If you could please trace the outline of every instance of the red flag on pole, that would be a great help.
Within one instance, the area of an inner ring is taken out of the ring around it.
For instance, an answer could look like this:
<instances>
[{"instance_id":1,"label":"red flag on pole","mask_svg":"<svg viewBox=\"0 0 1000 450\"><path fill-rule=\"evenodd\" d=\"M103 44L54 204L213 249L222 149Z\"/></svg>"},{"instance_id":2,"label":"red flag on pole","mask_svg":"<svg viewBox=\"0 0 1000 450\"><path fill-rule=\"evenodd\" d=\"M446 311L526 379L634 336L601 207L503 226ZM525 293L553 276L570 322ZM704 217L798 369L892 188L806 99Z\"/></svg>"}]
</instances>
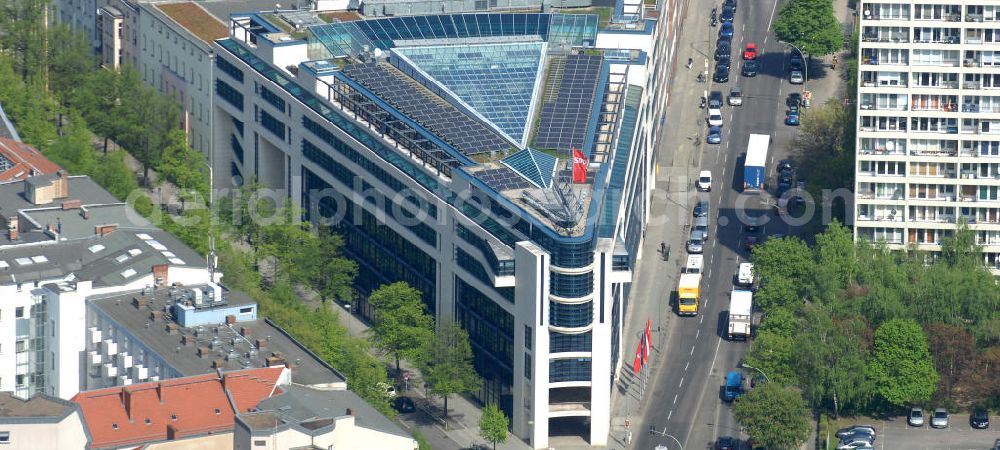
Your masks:
<instances>
[{"instance_id":1,"label":"red flag on pole","mask_svg":"<svg viewBox=\"0 0 1000 450\"><path fill-rule=\"evenodd\" d=\"M573 148L573 183L586 183L586 178L587 166L589 162L586 156L577 148Z\"/></svg>"},{"instance_id":2,"label":"red flag on pole","mask_svg":"<svg viewBox=\"0 0 1000 450\"><path fill-rule=\"evenodd\" d=\"M647 364L649 358L651 343L651 323L649 319L647 319L647 323L643 337L644 342L644 346L643 365Z\"/></svg>"},{"instance_id":3,"label":"red flag on pole","mask_svg":"<svg viewBox=\"0 0 1000 450\"><path fill-rule=\"evenodd\" d=\"M633 364L633 369L635 373L639 373L641 369L642 365L642 358L641 353L642 355L641 342L637 349L635 357Z\"/></svg>"}]
</instances>

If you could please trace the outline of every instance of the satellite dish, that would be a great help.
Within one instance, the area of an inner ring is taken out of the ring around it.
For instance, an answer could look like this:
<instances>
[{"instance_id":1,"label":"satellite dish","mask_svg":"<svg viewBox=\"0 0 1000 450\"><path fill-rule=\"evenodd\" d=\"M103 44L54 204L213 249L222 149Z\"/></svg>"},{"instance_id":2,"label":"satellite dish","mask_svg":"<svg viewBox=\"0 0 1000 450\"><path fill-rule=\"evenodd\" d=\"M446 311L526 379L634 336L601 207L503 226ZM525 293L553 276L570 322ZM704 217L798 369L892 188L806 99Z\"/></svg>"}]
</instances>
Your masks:
<instances>
[{"instance_id":1,"label":"satellite dish","mask_svg":"<svg viewBox=\"0 0 1000 450\"><path fill-rule=\"evenodd\" d=\"M894 141L887 141L885 145L886 146L886 150L891 151L893 151L895 147L895 145Z\"/></svg>"},{"instance_id":2,"label":"satellite dish","mask_svg":"<svg viewBox=\"0 0 1000 450\"><path fill-rule=\"evenodd\" d=\"M374 58L378 58L382 57L384 53L383 52L381 49L376 47L373 52L373 56Z\"/></svg>"}]
</instances>

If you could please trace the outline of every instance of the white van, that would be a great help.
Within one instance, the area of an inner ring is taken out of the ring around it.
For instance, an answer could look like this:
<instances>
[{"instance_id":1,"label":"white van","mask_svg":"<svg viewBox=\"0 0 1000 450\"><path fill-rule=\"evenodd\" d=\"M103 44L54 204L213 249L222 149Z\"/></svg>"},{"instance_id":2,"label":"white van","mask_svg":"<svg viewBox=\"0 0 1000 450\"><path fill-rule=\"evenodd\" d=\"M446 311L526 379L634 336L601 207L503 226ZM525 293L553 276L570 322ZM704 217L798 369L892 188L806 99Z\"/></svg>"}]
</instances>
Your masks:
<instances>
[{"instance_id":1,"label":"white van","mask_svg":"<svg viewBox=\"0 0 1000 450\"><path fill-rule=\"evenodd\" d=\"M736 284L739 286L749 287L753 286L754 282L753 267L752 263L741 263L738 267L738 271L736 275Z\"/></svg>"},{"instance_id":2,"label":"white van","mask_svg":"<svg viewBox=\"0 0 1000 450\"><path fill-rule=\"evenodd\" d=\"M687 274L701 274L703 269L703 255L695 255L688 255L687 260L682 273Z\"/></svg>"}]
</instances>

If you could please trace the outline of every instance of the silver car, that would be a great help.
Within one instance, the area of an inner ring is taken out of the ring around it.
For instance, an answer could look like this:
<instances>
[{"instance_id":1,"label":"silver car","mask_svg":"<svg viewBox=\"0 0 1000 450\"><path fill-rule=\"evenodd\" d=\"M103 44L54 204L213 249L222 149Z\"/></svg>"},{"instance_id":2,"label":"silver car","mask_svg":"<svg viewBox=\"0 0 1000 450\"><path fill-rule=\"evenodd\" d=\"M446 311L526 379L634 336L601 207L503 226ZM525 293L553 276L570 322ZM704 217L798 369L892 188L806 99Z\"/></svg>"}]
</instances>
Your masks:
<instances>
[{"instance_id":1,"label":"silver car","mask_svg":"<svg viewBox=\"0 0 1000 450\"><path fill-rule=\"evenodd\" d=\"M701 231L696 230L692 230L686 245L687 252L694 254L699 254L703 253L704 248L704 238Z\"/></svg>"},{"instance_id":2,"label":"silver car","mask_svg":"<svg viewBox=\"0 0 1000 450\"><path fill-rule=\"evenodd\" d=\"M789 82L792 84L803 84L804 80L803 72L798 70L791 70L789 77Z\"/></svg>"},{"instance_id":3,"label":"silver car","mask_svg":"<svg viewBox=\"0 0 1000 450\"><path fill-rule=\"evenodd\" d=\"M936 428L947 428L949 423L949 414L945 408L938 408L934 410L930 423L930 426Z\"/></svg>"},{"instance_id":4,"label":"silver car","mask_svg":"<svg viewBox=\"0 0 1000 450\"><path fill-rule=\"evenodd\" d=\"M913 407L910 412L907 420L909 425L916 427L920 427L924 425L924 415L922 409L917 407Z\"/></svg>"},{"instance_id":5,"label":"silver car","mask_svg":"<svg viewBox=\"0 0 1000 450\"><path fill-rule=\"evenodd\" d=\"M702 239L707 241L709 233L709 220L707 216L703 216L701 217L696 217L694 221L693 230L702 232Z\"/></svg>"}]
</instances>

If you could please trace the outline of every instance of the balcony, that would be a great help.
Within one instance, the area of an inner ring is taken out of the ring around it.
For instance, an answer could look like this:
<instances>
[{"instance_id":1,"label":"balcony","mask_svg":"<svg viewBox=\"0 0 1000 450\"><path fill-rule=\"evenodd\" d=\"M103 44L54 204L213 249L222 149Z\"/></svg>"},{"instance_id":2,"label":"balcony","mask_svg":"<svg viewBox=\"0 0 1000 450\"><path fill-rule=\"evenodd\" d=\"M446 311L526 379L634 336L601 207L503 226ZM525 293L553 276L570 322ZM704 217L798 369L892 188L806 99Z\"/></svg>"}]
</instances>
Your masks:
<instances>
[{"instance_id":1,"label":"balcony","mask_svg":"<svg viewBox=\"0 0 1000 450\"><path fill-rule=\"evenodd\" d=\"M982 67L982 63L980 59L974 59L964 59L962 63L963 67L970 68L978 67Z\"/></svg>"},{"instance_id":2,"label":"balcony","mask_svg":"<svg viewBox=\"0 0 1000 450\"><path fill-rule=\"evenodd\" d=\"M966 22L983 22L984 18L983 14L966 14L965 19Z\"/></svg>"},{"instance_id":3,"label":"balcony","mask_svg":"<svg viewBox=\"0 0 1000 450\"><path fill-rule=\"evenodd\" d=\"M978 90L983 89L982 83L978 81L967 81L962 84L963 89L971 89Z\"/></svg>"},{"instance_id":4,"label":"balcony","mask_svg":"<svg viewBox=\"0 0 1000 450\"><path fill-rule=\"evenodd\" d=\"M862 37L862 42L883 43L906 43L910 42L909 36L886 36L870 35L866 35Z\"/></svg>"},{"instance_id":5,"label":"balcony","mask_svg":"<svg viewBox=\"0 0 1000 450\"><path fill-rule=\"evenodd\" d=\"M942 224L947 223L954 223L956 222L954 217L949 215L939 215L937 216L932 215L928 216L915 216L910 218L909 222L930 223L938 223Z\"/></svg>"},{"instance_id":6,"label":"balcony","mask_svg":"<svg viewBox=\"0 0 1000 450\"><path fill-rule=\"evenodd\" d=\"M858 152L862 155L899 155L901 156L906 154L903 149L897 149L889 150L885 148L877 148L875 149L862 149Z\"/></svg>"},{"instance_id":7,"label":"balcony","mask_svg":"<svg viewBox=\"0 0 1000 450\"><path fill-rule=\"evenodd\" d=\"M914 150L910 152L910 156L933 157L953 157L957 155L956 151L929 150Z\"/></svg>"},{"instance_id":8,"label":"balcony","mask_svg":"<svg viewBox=\"0 0 1000 450\"><path fill-rule=\"evenodd\" d=\"M859 214L857 218L858 221L869 221L890 222L901 223L905 222L901 214L893 215L884 214L876 215L875 216Z\"/></svg>"},{"instance_id":9,"label":"balcony","mask_svg":"<svg viewBox=\"0 0 1000 450\"><path fill-rule=\"evenodd\" d=\"M905 104L892 106L888 105L872 103L862 103L859 108L863 110L886 111L906 111L907 107Z\"/></svg>"}]
</instances>

